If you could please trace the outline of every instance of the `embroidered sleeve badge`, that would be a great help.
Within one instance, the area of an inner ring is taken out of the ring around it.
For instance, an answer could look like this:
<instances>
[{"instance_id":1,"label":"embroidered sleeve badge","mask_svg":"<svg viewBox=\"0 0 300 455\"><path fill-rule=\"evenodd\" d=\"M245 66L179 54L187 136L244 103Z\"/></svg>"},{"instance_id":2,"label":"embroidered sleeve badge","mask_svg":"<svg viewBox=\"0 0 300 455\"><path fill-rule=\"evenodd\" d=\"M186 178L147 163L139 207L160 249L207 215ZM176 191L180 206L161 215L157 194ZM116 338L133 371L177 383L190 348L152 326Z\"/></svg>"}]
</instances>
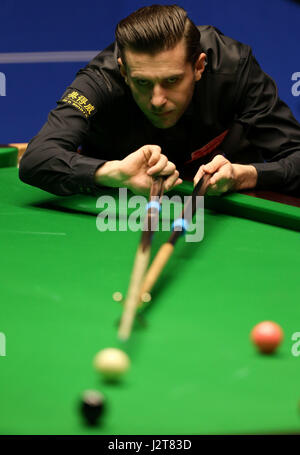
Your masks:
<instances>
[{"instance_id":1,"label":"embroidered sleeve badge","mask_svg":"<svg viewBox=\"0 0 300 455\"><path fill-rule=\"evenodd\" d=\"M65 95L61 100L63 102L73 106L82 112L86 118L89 118L92 114L96 113L96 110L94 105L92 105L86 97L80 94L76 91L71 91L71 92Z\"/></svg>"}]
</instances>

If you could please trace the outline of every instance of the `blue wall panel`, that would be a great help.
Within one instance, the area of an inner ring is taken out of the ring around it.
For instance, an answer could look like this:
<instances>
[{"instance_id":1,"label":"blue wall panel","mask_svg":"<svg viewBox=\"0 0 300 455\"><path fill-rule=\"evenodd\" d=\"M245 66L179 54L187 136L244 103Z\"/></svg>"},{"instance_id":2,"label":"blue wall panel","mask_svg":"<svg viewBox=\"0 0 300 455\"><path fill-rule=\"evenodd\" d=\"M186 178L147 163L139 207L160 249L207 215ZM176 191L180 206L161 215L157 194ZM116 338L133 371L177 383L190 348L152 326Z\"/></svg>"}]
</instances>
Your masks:
<instances>
[{"instance_id":1,"label":"blue wall panel","mask_svg":"<svg viewBox=\"0 0 300 455\"><path fill-rule=\"evenodd\" d=\"M108 2L91 0L83 1L53 0L49 3L31 0L0 0L0 59L3 53L70 51L97 51L108 45L114 38L114 30L118 21L139 7L159 2L134 0L129 2L120 0ZM252 0L251 2L243 0L185 0L177 2L186 9L196 24L211 24L217 26L223 33L252 46L254 53L265 72L271 75L277 82L281 98L288 103L296 117L300 120L300 97L292 95L291 88L294 83L291 79L293 74L300 71L300 5L291 0ZM73 80L78 69L86 65L86 61L69 63L22 63L0 64L0 72L6 75L6 96L0 96L0 143L26 141L36 134L46 120L48 113L69 83ZM158 3L169 4L176 3L171 1L161 1Z\"/></svg>"}]
</instances>

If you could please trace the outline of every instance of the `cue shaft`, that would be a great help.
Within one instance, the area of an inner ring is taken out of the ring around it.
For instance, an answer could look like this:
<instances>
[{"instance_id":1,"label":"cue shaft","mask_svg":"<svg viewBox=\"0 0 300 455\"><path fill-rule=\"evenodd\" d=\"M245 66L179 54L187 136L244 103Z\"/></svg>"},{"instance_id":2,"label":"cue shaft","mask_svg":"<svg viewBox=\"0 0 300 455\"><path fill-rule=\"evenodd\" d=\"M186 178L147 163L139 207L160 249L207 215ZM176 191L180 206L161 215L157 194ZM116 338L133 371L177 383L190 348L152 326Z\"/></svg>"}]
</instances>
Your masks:
<instances>
[{"instance_id":1,"label":"cue shaft","mask_svg":"<svg viewBox=\"0 0 300 455\"><path fill-rule=\"evenodd\" d=\"M150 293L153 287L165 266L173 252L174 248L174 245L166 241L161 247L155 257L151 265L148 270L141 288L140 297L145 293Z\"/></svg>"},{"instance_id":2,"label":"cue shaft","mask_svg":"<svg viewBox=\"0 0 300 455\"><path fill-rule=\"evenodd\" d=\"M143 282L141 287L140 302L144 293L150 293L155 284L162 272L169 259L172 254L177 240L182 233L183 232L177 231L173 231L168 241L163 244L157 253L153 261L146 274ZM204 174L194 188L192 194L187 201L182 212L182 218L188 215L190 220L193 216L195 212L197 207L196 200L196 196L201 196L205 193L211 174ZM139 308L143 307L143 303L139 303Z\"/></svg>"},{"instance_id":3,"label":"cue shaft","mask_svg":"<svg viewBox=\"0 0 300 455\"><path fill-rule=\"evenodd\" d=\"M119 328L118 335L119 339L123 340L127 340L129 338L134 320L138 303L139 303L141 284L147 268L149 262L150 256L150 248L143 250L142 246L139 246L136 254L134 266L131 278L127 297Z\"/></svg>"},{"instance_id":4,"label":"cue shaft","mask_svg":"<svg viewBox=\"0 0 300 455\"><path fill-rule=\"evenodd\" d=\"M164 182L163 177L156 177L158 178L153 178L150 193L150 202L152 202L154 198L158 197L159 201L156 201L156 208L148 208L144 224L144 227L139 246L135 257L134 264L127 295L122 315L118 332L118 338L124 341L129 338L139 302L140 300L140 291L144 276L146 272L149 263L151 250L151 242L154 230L157 224L159 216L159 205L163 194Z\"/></svg>"}]
</instances>

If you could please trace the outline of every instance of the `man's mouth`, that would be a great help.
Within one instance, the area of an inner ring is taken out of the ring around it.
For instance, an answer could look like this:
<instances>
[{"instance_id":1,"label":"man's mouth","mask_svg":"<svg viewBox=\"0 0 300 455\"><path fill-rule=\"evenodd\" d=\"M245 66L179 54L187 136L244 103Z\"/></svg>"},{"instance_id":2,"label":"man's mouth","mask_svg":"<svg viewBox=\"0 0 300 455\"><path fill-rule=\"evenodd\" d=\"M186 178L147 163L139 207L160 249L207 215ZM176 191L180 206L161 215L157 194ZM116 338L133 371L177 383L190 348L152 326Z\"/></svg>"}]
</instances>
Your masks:
<instances>
[{"instance_id":1,"label":"man's mouth","mask_svg":"<svg viewBox=\"0 0 300 455\"><path fill-rule=\"evenodd\" d=\"M166 111L168 112L157 113L153 113L154 115L160 117L164 117L169 115L174 111Z\"/></svg>"}]
</instances>

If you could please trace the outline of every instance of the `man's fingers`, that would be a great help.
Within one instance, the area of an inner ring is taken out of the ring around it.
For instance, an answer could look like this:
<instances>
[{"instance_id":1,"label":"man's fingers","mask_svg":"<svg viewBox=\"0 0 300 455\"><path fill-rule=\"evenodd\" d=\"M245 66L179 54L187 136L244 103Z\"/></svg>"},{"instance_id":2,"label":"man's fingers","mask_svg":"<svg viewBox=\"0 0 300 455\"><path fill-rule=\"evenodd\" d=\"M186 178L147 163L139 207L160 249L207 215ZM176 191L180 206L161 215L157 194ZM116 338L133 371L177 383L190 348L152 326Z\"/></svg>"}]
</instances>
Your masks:
<instances>
[{"instance_id":1,"label":"man's fingers","mask_svg":"<svg viewBox=\"0 0 300 455\"><path fill-rule=\"evenodd\" d=\"M226 181L227 180L231 180L232 178L232 167L231 163L227 161L227 163L221 167L218 171L213 174L210 180L210 184L213 185L221 181L222 180Z\"/></svg>"},{"instance_id":2,"label":"man's fingers","mask_svg":"<svg viewBox=\"0 0 300 455\"><path fill-rule=\"evenodd\" d=\"M176 171L176 167L175 164L169 161L167 161L167 163L163 168L160 173L160 175L165 176L172 175Z\"/></svg>"},{"instance_id":3,"label":"man's fingers","mask_svg":"<svg viewBox=\"0 0 300 455\"><path fill-rule=\"evenodd\" d=\"M177 178L177 180L170 186L169 184L167 188L164 186L165 193L166 192L168 192L169 191L175 187L183 183L183 180L181 178Z\"/></svg>"},{"instance_id":4,"label":"man's fingers","mask_svg":"<svg viewBox=\"0 0 300 455\"><path fill-rule=\"evenodd\" d=\"M168 160L166 156L161 154L156 164L152 165L150 169L148 169L147 174L150 176L156 175L157 174L162 175L162 171L164 170L168 163Z\"/></svg>"},{"instance_id":5,"label":"man's fingers","mask_svg":"<svg viewBox=\"0 0 300 455\"><path fill-rule=\"evenodd\" d=\"M165 155L161 153L161 147L156 145L145 145L139 149L144 155L145 160L149 168L146 173L150 176L157 175L167 176L173 174L176 169L175 164L169 161Z\"/></svg>"},{"instance_id":6,"label":"man's fingers","mask_svg":"<svg viewBox=\"0 0 300 455\"><path fill-rule=\"evenodd\" d=\"M183 180L180 178L178 178L173 185L169 190L166 191L168 191L177 186L183 183Z\"/></svg>"},{"instance_id":7,"label":"man's fingers","mask_svg":"<svg viewBox=\"0 0 300 455\"><path fill-rule=\"evenodd\" d=\"M155 175L155 174L163 176L167 176L173 174L176 169L176 168L175 164L169 161L165 155L161 155L159 161L147 171L147 174L151 176Z\"/></svg>"},{"instance_id":8,"label":"man's fingers","mask_svg":"<svg viewBox=\"0 0 300 455\"><path fill-rule=\"evenodd\" d=\"M211 177L207 193L209 195L217 195L226 192L232 187L233 181L232 175L231 172L231 166L229 165L230 166L225 165L217 172Z\"/></svg>"},{"instance_id":9,"label":"man's fingers","mask_svg":"<svg viewBox=\"0 0 300 455\"><path fill-rule=\"evenodd\" d=\"M181 184L183 180L179 179L179 173L176 169L174 172L174 173L167 178L165 179L164 183L164 187L165 191L168 191L173 187L178 184L179 184L178 181L179 180Z\"/></svg>"},{"instance_id":10,"label":"man's fingers","mask_svg":"<svg viewBox=\"0 0 300 455\"><path fill-rule=\"evenodd\" d=\"M147 162L150 167L154 166L160 159L161 155L161 147L160 147L156 145L146 145L142 147L143 152Z\"/></svg>"},{"instance_id":11,"label":"man's fingers","mask_svg":"<svg viewBox=\"0 0 300 455\"><path fill-rule=\"evenodd\" d=\"M193 181L194 181L194 186L197 184L200 179L204 174L205 173L209 174L213 174L217 173L217 171L229 162L223 155L216 155L211 162L207 163L208 164L201 165L196 174Z\"/></svg>"},{"instance_id":12,"label":"man's fingers","mask_svg":"<svg viewBox=\"0 0 300 455\"><path fill-rule=\"evenodd\" d=\"M209 187L208 186L206 194L209 195L219 195L228 191L228 185L226 184L221 181Z\"/></svg>"},{"instance_id":13,"label":"man's fingers","mask_svg":"<svg viewBox=\"0 0 300 455\"><path fill-rule=\"evenodd\" d=\"M226 178L224 174L224 173L223 169L222 171L219 171L213 174L210 180L210 186L212 186L219 183L222 178Z\"/></svg>"},{"instance_id":14,"label":"man's fingers","mask_svg":"<svg viewBox=\"0 0 300 455\"><path fill-rule=\"evenodd\" d=\"M222 155L216 155L211 162L207 163L208 164L203 165L203 168L204 172L212 174L219 170L219 169L227 163L230 162Z\"/></svg>"},{"instance_id":15,"label":"man's fingers","mask_svg":"<svg viewBox=\"0 0 300 455\"><path fill-rule=\"evenodd\" d=\"M204 166L203 164L198 170L193 180L194 186L196 186L198 182L202 177L204 174L205 173L203 168Z\"/></svg>"}]
</instances>

